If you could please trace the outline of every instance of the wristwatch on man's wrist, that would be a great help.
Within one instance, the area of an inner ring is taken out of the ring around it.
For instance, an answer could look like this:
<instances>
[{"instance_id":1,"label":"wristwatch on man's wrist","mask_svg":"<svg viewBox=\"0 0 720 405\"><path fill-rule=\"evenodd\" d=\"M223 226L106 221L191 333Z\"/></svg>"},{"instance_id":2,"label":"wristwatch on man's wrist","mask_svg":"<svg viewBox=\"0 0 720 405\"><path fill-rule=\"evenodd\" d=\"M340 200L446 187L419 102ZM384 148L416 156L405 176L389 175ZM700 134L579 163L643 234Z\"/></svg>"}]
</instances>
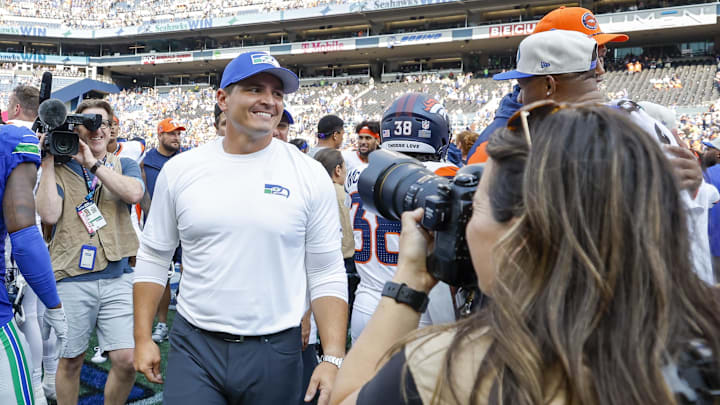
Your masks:
<instances>
[{"instance_id":1,"label":"wristwatch on man's wrist","mask_svg":"<svg viewBox=\"0 0 720 405\"><path fill-rule=\"evenodd\" d=\"M104 164L98 159L90 168L89 171L90 173L95 174L99 167L100 167Z\"/></svg>"},{"instance_id":2,"label":"wristwatch on man's wrist","mask_svg":"<svg viewBox=\"0 0 720 405\"><path fill-rule=\"evenodd\" d=\"M425 312L429 303L428 295L424 292L415 290L411 288L404 283L400 284L391 281L387 281L381 295L384 296L395 299L396 302L406 304L419 313Z\"/></svg>"},{"instance_id":3,"label":"wristwatch on man's wrist","mask_svg":"<svg viewBox=\"0 0 720 405\"><path fill-rule=\"evenodd\" d=\"M343 360L343 358L329 355L322 355L321 357L321 361L324 362L328 362L340 368L342 364Z\"/></svg>"}]
</instances>

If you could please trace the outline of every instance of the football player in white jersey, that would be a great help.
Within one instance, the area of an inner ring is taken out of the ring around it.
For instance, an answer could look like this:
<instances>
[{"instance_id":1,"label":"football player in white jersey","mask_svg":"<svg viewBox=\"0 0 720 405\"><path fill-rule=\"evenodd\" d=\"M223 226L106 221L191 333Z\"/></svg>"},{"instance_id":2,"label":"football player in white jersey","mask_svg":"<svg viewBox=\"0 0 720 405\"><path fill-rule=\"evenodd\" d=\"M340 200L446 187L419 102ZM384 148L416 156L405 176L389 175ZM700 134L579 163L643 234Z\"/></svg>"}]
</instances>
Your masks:
<instances>
[{"instance_id":1,"label":"football player in white jersey","mask_svg":"<svg viewBox=\"0 0 720 405\"><path fill-rule=\"evenodd\" d=\"M360 278L351 317L351 341L356 341L378 305L385 282L392 280L397 264L399 239L401 224L378 216L364 209L357 187L360 174L368 165L367 161L358 159L352 168L346 159L348 170L345 186L355 240L355 262ZM400 97L385 111L381 124L381 144L384 149L400 152L423 161L427 167L442 176L453 177L458 168L444 160L449 144L450 127L445 108L436 100L423 93L410 93ZM430 292L430 304L420 321L421 326L455 321L455 312L450 290L447 284L440 283Z\"/></svg>"},{"instance_id":2,"label":"football player in white jersey","mask_svg":"<svg viewBox=\"0 0 720 405\"><path fill-rule=\"evenodd\" d=\"M345 162L346 173L354 172L359 176L360 170L355 170L367 166L369 154L377 149L380 142L380 123L377 121L371 121L365 120L355 126L355 131L357 135L357 150L342 151L342 155ZM346 263L346 270L348 274L349 295L349 320L352 321L352 310L356 292L360 279L355 266L354 262L350 263Z\"/></svg>"},{"instance_id":3,"label":"football player in white jersey","mask_svg":"<svg viewBox=\"0 0 720 405\"><path fill-rule=\"evenodd\" d=\"M366 120L355 126L355 130L357 134L357 150L343 151L343 156L348 172L362 165L368 163L368 157L370 153L377 149L380 142L380 123L377 121L368 121Z\"/></svg>"}]
</instances>

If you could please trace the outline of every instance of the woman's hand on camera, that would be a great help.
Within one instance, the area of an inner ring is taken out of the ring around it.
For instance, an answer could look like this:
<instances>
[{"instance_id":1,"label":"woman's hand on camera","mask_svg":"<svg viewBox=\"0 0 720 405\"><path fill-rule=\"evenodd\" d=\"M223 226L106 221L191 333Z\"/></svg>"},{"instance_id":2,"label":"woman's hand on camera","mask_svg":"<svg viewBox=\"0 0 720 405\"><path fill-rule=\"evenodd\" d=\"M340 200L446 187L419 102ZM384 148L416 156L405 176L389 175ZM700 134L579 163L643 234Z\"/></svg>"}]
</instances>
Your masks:
<instances>
[{"instance_id":1,"label":"woman's hand on camera","mask_svg":"<svg viewBox=\"0 0 720 405\"><path fill-rule=\"evenodd\" d=\"M419 224L423 216L424 211L421 207L413 211L403 213L402 218L402 231L400 237L398 262L397 269L393 281L400 283L405 283L412 288L421 291L428 292L437 284L437 280L428 273L427 268L427 257L429 247L433 240L432 236L424 229Z\"/></svg>"}]
</instances>

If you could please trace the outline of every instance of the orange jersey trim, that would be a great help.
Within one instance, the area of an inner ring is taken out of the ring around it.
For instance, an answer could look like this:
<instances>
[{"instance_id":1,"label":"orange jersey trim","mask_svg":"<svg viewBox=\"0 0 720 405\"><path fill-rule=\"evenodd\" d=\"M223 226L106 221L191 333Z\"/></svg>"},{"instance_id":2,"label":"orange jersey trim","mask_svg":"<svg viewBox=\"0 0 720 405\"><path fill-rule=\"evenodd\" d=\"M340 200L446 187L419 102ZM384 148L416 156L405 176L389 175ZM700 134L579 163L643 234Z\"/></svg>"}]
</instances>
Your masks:
<instances>
[{"instance_id":1,"label":"orange jersey trim","mask_svg":"<svg viewBox=\"0 0 720 405\"><path fill-rule=\"evenodd\" d=\"M453 177L457 174L458 168L454 166L445 166L436 170L435 173L436 175L444 177Z\"/></svg>"},{"instance_id":2,"label":"orange jersey trim","mask_svg":"<svg viewBox=\"0 0 720 405\"><path fill-rule=\"evenodd\" d=\"M487 142L483 142L477 147L473 155L469 157L467 164L485 163L490 158L487 154L486 148L487 146Z\"/></svg>"}]
</instances>

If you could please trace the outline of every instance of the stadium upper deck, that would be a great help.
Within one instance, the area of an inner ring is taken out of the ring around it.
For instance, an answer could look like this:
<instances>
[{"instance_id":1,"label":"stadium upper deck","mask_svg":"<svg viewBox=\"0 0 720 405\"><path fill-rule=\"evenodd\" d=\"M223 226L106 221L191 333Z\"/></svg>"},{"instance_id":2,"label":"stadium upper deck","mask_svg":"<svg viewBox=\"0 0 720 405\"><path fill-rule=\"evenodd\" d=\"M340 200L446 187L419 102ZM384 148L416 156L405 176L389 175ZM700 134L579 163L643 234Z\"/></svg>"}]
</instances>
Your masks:
<instances>
[{"instance_id":1,"label":"stadium upper deck","mask_svg":"<svg viewBox=\"0 0 720 405\"><path fill-rule=\"evenodd\" d=\"M515 0L394 0L343 1L333 0L130 0L126 1L108 0L89 1L85 0L0 0L4 5L0 20L0 35L9 39L30 40L48 39L52 42L77 45L91 43L111 44L142 40L161 40L170 38L180 41L172 46L154 46L135 47L131 51L199 50L234 46L232 39L269 43L275 43L398 33L443 28L453 28L534 20L539 18L550 10L562 5L579 5L590 9L597 14L712 2L708 0L655 0L637 2L633 0L583 0L572 2L560 0L538 0L531 2ZM100 56L95 52L89 51L82 56ZM183 43L182 38L196 40ZM119 53L129 53L127 47Z\"/></svg>"},{"instance_id":2,"label":"stadium upper deck","mask_svg":"<svg viewBox=\"0 0 720 405\"><path fill-rule=\"evenodd\" d=\"M254 22L283 20L287 12L289 18L325 17L348 13L383 11L399 8L424 6L442 3L459 9L491 11L500 5L500 11L506 11L531 8L527 3L511 2L456 0L251 0L133 0L126 1L106 0L73 0L69 1L49 0L2 0L4 14L0 18L0 23L26 25L33 23L43 27L99 30L187 21L191 29L214 25L212 19L228 17ZM623 11L698 3L704 1L649 1L606 0L602 1L580 1L581 5L599 12ZM533 8L537 4L543 5L544 1L533 1ZM145 27L137 33L143 33L149 29ZM132 29L125 32L132 35ZM101 31L98 37L105 37Z\"/></svg>"},{"instance_id":3,"label":"stadium upper deck","mask_svg":"<svg viewBox=\"0 0 720 405\"><path fill-rule=\"evenodd\" d=\"M672 8L639 10L635 1L585 1L570 3L554 0L543 0L522 4L518 1L484 0L453 1L439 0L376 0L368 2L327 3L319 7L272 12L238 11L231 17L213 17L200 24L200 19L149 23L111 29L79 30L60 26L34 26L30 23L41 19L25 17L26 25L18 27L7 23L8 15L0 26L0 60L41 64L91 66L86 71L89 78L96 72L107 77L160 78L159 82L178 83L168 78L178 77L186 83L196 81L197 76L205 76L204 82L214 82L228 60L246 50L267 50L303 77L380 77L384 74L419 71L476 71L483 67L502 68L512 63L516 47L522 37L533 29L535 21L550 10L562 5L582 5L595 11L605 32L631 32L631 41L620 46L627 48L673 44L691 52L699 43L704 52L713 52L713 42L718 42L720 31L717 26L720 4L700 1L644 1L647 7L674 5ZM143 7L137 16L159 8L169 17L173 2L138 0L132 5ZM73 8L94 15L105 3L72 1ZM213 10L233 10L234 0L215 0ZM275 5L310 6L320 3L276 0ZM126 2L114 2L107 15L117 14ZM684 3L699 3L691 6L679 6Z\"/></svg>"}]
</instances>

